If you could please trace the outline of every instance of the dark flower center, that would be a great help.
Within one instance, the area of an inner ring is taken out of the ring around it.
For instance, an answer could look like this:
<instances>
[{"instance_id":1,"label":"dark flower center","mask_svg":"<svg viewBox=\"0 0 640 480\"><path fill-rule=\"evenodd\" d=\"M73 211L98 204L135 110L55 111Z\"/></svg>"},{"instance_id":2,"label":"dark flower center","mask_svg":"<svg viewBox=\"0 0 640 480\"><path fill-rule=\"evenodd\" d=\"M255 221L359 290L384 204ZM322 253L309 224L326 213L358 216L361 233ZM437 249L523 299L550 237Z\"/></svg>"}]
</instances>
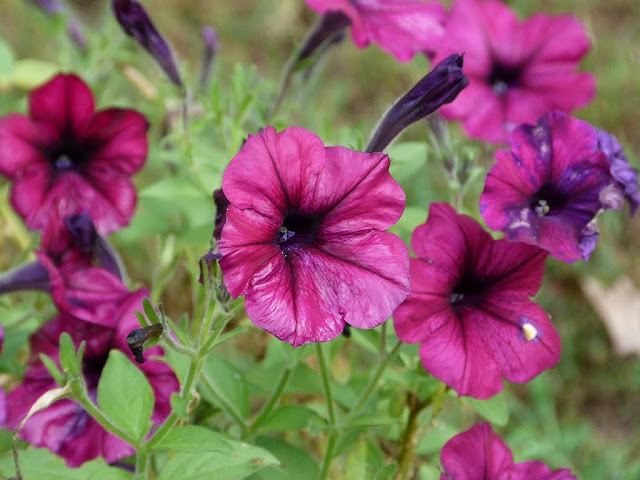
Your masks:
<instances>
[{"instance_id":1,"label":"dark flower center","mask_svg":"<svg viewBox=\"0 0 640 480\"><path fill-rule=\"evenodd\" d=\"M471 274L465 274L459 281L454 288L450 296L451 303L454 308L458 307L469 306L480 304L483 300L485 295L489 289L491 282L485 279L477 277Z\"/></svg>"},{"instance_id":2,"label":"dark flower center","mask_svg":"<svg viewBox=\"0 0 640 480\"><path fill-rule=\"evenodd\" d=\"M48 153L48 157L55 170L60 173L67 171L76 169L86 162L90 158L91 154L90 148L87 146L80 145L73 141L64 141L59 145Z\"/></svg>"},{"instance_id":3,"label":"dark flower center","mask_svg":"<svg viewBox=\"0 0 640 480\"><path fill-rule=\"evenodd\" d=\"M285 215L282 225L276 237L276 242L285 254L293 247L311 244L316 240L321 220L321 217L314 215L310 215L298 212L290 212Z\"/></svg>"},{"instance_id":4,"label":"dark flower center","mask_svg":"<svg viewBox=\"0 0 640 480\"><path fill-rule=\"evenodd\" d=\"M563 209L566 205L568 201L567 195L550 185L545 185L532 196L530 203L530 208L540 217L551 215L557 211Z\"/></svg>"},{"instance_id":5,"label":"dark flower center","mask_svg":"<svg viewBox=\"0 0 640 480\"><path fill-rule=\"evenodd\" d=\"M102 356L90 357L85 357L82 362L82 368L88 392L96 391L100 377L100 376L108 358L107 354Z\"/></svg>"},{"instance_id":6,"label":"dark flower center","mask_svg":"<svg viewBox=\"0 0 640 480\"><path fill-rule=\"evenodd\" d=\"M510 66L495 62L490 73L488 81L496 95L503 95L511 88L519 86L522 72L522 68L518 66Z\"/></svg>"}]
</instances>

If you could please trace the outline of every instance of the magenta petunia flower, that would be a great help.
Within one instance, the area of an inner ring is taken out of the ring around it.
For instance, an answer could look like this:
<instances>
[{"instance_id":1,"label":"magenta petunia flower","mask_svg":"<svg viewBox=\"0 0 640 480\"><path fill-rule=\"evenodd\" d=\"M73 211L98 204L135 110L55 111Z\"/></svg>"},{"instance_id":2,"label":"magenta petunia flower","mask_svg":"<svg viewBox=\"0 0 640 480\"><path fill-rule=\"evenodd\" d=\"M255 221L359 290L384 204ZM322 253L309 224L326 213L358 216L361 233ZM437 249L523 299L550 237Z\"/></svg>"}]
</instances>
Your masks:
<instances>
[{"instance_id":1,"label":"magenta petunia flower","mask_svg":"<svg viewBox=\"0 0 640 480\"><path fill-rule=\"evenodd\" d=\"M77 347L83 340L87 342L82 367L89 394L95 402L99 379L111 349L118 349L134 360L125 340L127 333L139 326L133 311L140 308L142 298L148 294L144 289L121 296L109 327L82 321L70 314L61 312L32 335L30 340L31 352L22 384L7 395L7 427L12 429L17 427L37 399L43 394L57 385L38 356L41 352L57 362L59 351L59 337L62 332L68 332ZM105 430L78 404L66 398L31 416L20 431L21 437L33 446L45 447L65 459L67 465L75 467L100 455L108 462L112 462L135 453L133 447ZM154 391L155 399L152 421L156 424L161 423L171 411L170 395L179 390L179 383L171 368L164 362L151 360L137 366L147 377ZM163 355L161 347L154 347L146 351L151 355Z\"/></svg>"},{"instance_id":2,"label":"magenta petunia flower","mask_svg":"<svg viewBox=\"0 0 640 480\"><path fill-rule=\"evenodd\" d=\"M575 476L567 469L552 470L542 462L534 461L515 463L512 452L500 437L494 433L490 425L486 423L475 424L472 428L453 437L442 448L440 456L444 471L439 479L444 480L576 480Z\"/></svg>"},{"instance_id":3,"label":"magenta petunia flower","mask_svg":"<svg viewBox=\"0 0 640 480\"><path fill-rule=\"evenodd\" d=\"M141 114L130 109L112 108L96 112L91 91L81 79L71 74L59 74L42 86L32 91L29 97L29 115L11 114L0 119L0 173L12 181L11 202L15 210L25 221L28 228L43 231L49 239L51 248L55 250L58 232L65 229L64 221L66 217L86 211L91 217L99 234L105 235L127 225L133 216L136 203L136 192L129 178L143 166L147 153L147 122ZM65 246L63 241L59 249Z\"/></svg>"},{"instance_id":4,"label":"magenta petunia flower","mask_svg":"<svg viewBox=\"0 0 640 480\"><path fill-rule=\"evenodd\" d=\"M431 203L428 222L417 227L412 236L412 247L418 258L411 258L411 293L394 313L394 324L399 340L410 343L422 343L419 352L424 368L455 390L458 394L478 398L489 398L502 390L502 377L519 384L530 380L559 361L561 348L560 339L544 310L530 299L538 290L542 282L546 253L537 247L493 239L472 217L457 214L449 204Z\"/></svg>"},{"instance_id":5,"label":"magenta petunia flower","mask_svg":"<svg viewBox=\"0 0 640 480\"><path fill-rule=\"evenodd\" d=\"M306 0L308 5L318 13L340 12L350 19L353 41L360 48L364 48L372 42L378 44L381 49L393 55L399 62L409 62L416 53L432 54L443 34L446 15L444 8L439 2L433 1L426 2L413 0Z\"/></svg>"},{"instance_id":6,"label":"magenta petunia flower","mask_svg":"<svg viewBox=\"0 0 640 480\"><path fill-rule=\"evenodd\" d=\"M596 130L587 123L557 111L540 118L537 125L522 124L511 133L511 150L498 150L495 155L496 161L487 176L484 189L480 197L480 211L487 225L492 229L502 231L509 240L536 245L548 251L553 257L566 262L588 259L595 246L598 236L598 230L595 219L600 210L621 208L623 200L623 188L610 173L611 163L599 146Z\"/></svg>"},{"instance_id":7,"label":"magenta petunia flower","mask_svg":"<svg viewBox=\"0 0 640 480\"><path fill-rule=\"evenodd\" d=\"M382 323L408 294L409 288L407 248L397 236L384 231L398 220L404 209L405 197L401 188L388 173L389 159L385 154L356 152L340 146L326 147L315 134L298 127L290 127L279 133L269 125L258 135L250 136L238 154L232 159L223 176L223 191L229 202L219 247L223 257L220 262L226 286L233 297L244 295L247 314L253 323L294 346L333 339L342 332L345 323L361 328L372 328Z\"/></svg>"},{"instance_id":8,"label":"magenta petunia flower","mask_svg":"<svg viewBox=\"0 0 640 480\"><path fill-rule=\"evenodd\" d=\"M545 112L557 109L568 112L588 104L595 92L595 81L593 75L576 72L579 63L590 48L590 42L581 23L570 15L552 16L538 13L522 22L501 0L456 0L448 18L445 32L434 62L440 61L452 53L465 52L465 72L471 83L452 104L439 110L444 117L462 121L465 130L470 137L497 143L506 143L508 132L520 123L533 122Z\"/></svg>"}]
</instances>

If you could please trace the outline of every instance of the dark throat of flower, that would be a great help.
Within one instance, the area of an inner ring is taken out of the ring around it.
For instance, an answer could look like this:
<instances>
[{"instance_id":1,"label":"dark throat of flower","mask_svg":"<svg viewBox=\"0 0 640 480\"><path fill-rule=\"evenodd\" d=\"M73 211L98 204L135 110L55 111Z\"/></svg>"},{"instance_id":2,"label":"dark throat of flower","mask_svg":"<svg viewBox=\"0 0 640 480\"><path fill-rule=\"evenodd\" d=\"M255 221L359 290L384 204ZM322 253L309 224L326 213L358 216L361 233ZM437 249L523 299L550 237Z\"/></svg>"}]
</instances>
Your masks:
<instances>
[{"instance_id":1,"label":"dark throat of flower","mask_svg":"<svg viewBox=\"0 0 640 480\"><path fill-rule=\"evenodd\" d=\"M492 282L469 273L463 276L458 282L452 291L450 298L452 307L459 308L480 304L483 300L491 285Z\"/></svg>"},{"instance_id":2,"label":"dark throat of flower","mask_svg":"<svg viewBox=\"0 0 640 480\"><path fill-rule=\"evenodd\" d=\"M493 66L489 76L488 81L491 86L494 93L499 96L505 94L510 88L519 87L523 68L520 66L509 66L496 61Z\"/></svg>"},{"instance_id":3,"label":"dark throat of flower","mask_svg":"<svg viewBox=\"0 0 640 480\"><path fill-rule=\"evenodd\" d=\"M530 207L538 217L549 216L562 209L566 206L568 200L567 195L551 185L547 184L540 188L532 197L530 203Z\"/></svg>"},{"instance_id":4,"label":"dark throat of flower","mask_svg":"<svg viewBox=\"0 0 640 480\"><path fill-rule=\"evenodd\" d=\"M87 387L87 389L90 393L96 391L102 371L108 359L108 354L83 358L82 363L82 369Z\"/></svg>"},{"instance_id":5,"label":"dark throat of flower","mask_svg":"<svg viewBox=\"0 0 640 480\"><path fill-rule=\"evenodd\" d=\"M313 244L317 238L321 221L321 217L317 215L311 215L299 212L289 212L284 216L282 224L276 236L276 242L281 250L286 256L290 249L307 245Z\"/></svg>"},{"instance_id":6,"label":"dark throat of flower","mask_svg":"<svg viewBox=\"0 0 640 480\"><path fill-rule=\"evenodd\" d=\"M85 163L90 156L89 148L78 145L71 141L64 141L58 146L50 151L47 155L51 164L56 172L61 173L71 170L75 170Z\"/></svg>"}]
</instances>

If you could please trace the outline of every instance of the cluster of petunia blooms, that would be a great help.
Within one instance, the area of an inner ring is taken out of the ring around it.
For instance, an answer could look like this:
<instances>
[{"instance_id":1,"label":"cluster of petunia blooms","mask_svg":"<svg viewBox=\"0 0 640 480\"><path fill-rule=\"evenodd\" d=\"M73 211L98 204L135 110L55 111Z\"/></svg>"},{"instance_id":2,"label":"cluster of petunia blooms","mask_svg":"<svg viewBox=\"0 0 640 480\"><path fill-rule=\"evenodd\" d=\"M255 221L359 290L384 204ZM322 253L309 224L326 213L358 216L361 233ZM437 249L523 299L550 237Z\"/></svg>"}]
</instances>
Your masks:
<instances>
[{"instance_id":1,"label":"cluster of petunia blooms","mask_svg":"<svg viewBox=\"0 0 640 480\"><path fill-rule=\"evenodd\" d=\"M371 330L392 317L397 337L406 343L420 343L419 353L424 369L462 396L485 399L500 393L502 381L527 382L560 360L561 341L546 312L532 300L541 286L546 257L568 262L588 259L598 240L597 216L602 210L621 209L626 197L633 215L640 204L636 171L630 166L614 136L570 115L571 111L586 104L594 96L594 77L575 71L591 45L581 24L572 17L537 14L523 21L499 0L456 0L448 13L438 2L366 0L306 0L309 6L323 15L299 51L302 60L349 27L358 47L374 42L402 62L424 53L436 67L385 114L364 152L324 144L316 134L297 126L278 131L270 125L249 137L223 173L222 188L214 194L219 209L214 237L226 288L232 297L244 296L247 316L254 324L293 346L333 340L348 326ZM14 429L24 418L32 403L55 384L38 355L43 353L55 359L60 332L67 331L76 342L87 339L83 373L90 392L94 391L110 348L127 351L123 336L137 326L134 311L147 291L130 292L123 283L118 262L102 236L126 226L134 212L136 193L128 177L141 168L147 153L146 120L133 110L112 108L96 112L89 89L77 76L60 74L30 94L29 115L13 114L0 119L0 173L12 181L11 203L28 228L43 232L37 262L3 276L2 292L33 288L49 291L60 313L31 337L31 355L23 383L6 398L7 425ZM480 214L489 228L505 235L497 241L478 221L445 203L431 203L426 222L414 229L410 251L400 238L387 231L403 214L406 194L389 173L390 158L382 152L402 129L438 109L442 117L461 121L468 136L508 146L497 151L480 198ZM20 431L30 444L46 446L75 466L100 454L110 463L133 452L126 443L103 430L81 407L67 399L31 416ZM442 450L443 478L574 479L568 469L553 471L538 461L515 463L511 452L487 424L479 424L451 439ZM170 411L169 395L179 387L175 376L165 363L150 361L139 367L149 379L156 396L154 422L163 419ZM167 60L162 49L150 52L160 60Z\"/></svg>"}]
</instances>

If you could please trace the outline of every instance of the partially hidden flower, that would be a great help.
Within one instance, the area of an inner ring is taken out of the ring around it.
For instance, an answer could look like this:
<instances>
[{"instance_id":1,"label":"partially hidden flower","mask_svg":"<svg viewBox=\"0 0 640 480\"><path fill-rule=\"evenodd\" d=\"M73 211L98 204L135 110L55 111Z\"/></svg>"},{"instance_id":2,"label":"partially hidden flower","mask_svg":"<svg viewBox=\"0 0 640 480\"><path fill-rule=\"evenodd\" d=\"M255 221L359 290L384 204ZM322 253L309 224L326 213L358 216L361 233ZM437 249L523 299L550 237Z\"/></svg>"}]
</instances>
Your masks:
<instances>
[{"instance_id":1,"label":"partially hidden flower","mask_svg":"<svg viewBox=\"0 0 640 480\"><path fill-rule=\"evenodd\" d=\"M138 43L153 57L170 79L176 86L182 87L182 80L171 50L168 44L161 34L157 31L150 18L143 6L135 0L112 0L112 6L116 18L126 34L135 38Z\"/></svg>"},{"instance_id":2,"label":"partially hidden flower","mask_svg":"<svg viewBox=\"0 0 640 480\"><path fill-rule=\"evenodd\" d=\"M441 475L440 480L577 480L569 469L561 469L553 471L544 463L537 461L530 461L515 463L512 452L502 439L494 432L487 422L475 424L472 428L453 437L442 448L440 456L444 471Z\"/></svg>"},{"instance_id":3,"label":"partially hidden flower","mask_svg":"<svg viewBox=\"0 0 640 480\"><path fill-rule=\"evenodd\" d=\"M409 91L395 102L379 123L370 140L366 149L367 152L383 151L399 133L410 125L432 113L445 104L453 101L469 82L462 69L463 63L463 56L458 54L452 54L439 63Z\"/></svg>"},{"instance_id":4,"label":"partially hidden flower","mask_svg":"<svg viewBox=\"0 0 640 480\"><path fill-rule=\"evenodd\" d=\"M110 108L96 112L92 93L80 78L72 74L58 74L44 85L32 91L29 97L29 115L13 114L0 118L0 174L13 181L10 197L13 208L24 219L28 229L41 230L49 240L51 250L61 252L66 248L66 232L64 218L87 211L100 234L105 235L126 226L132 218L136 204L136 191L129 177L143 167L147 154L147 122L141 114L131 109Z\"/></svg>"},{"instance_id":5,"label":"partially hidden flower","mask_svg":"<svg viewBox=\"0 0 640 480\"><path fill-rule=\"evenodd\" d=\"M407 248L397 236L384 231L398 220L404 208L405 197L401 188L388 173L389 158L382 153L369 154L350 150L341 146L327 147L314 133L292 126L279 133L269 125L260 134L250 136L238 154L232 159L223 176L223 190L229 204L219 246L222 256L220 264L229 293L234 297L244 294L247 314L253 323L294 346L333 339L341 333L346 323L359 328L372 328L384 322L409 292Z\"/></svg>"},{"instance_id":6,"label":"partially hidden flower","mask_svg":"<svg viewBox=\"0 0 640 480\"><path fill-rule=\"evenodd\" d=\"M536 125L524 124L517 127L510 136L511 150L498 150L495 154L496 161L487 176L484 189L480 197L480 213L489 227L503 232L508 239L539 246L555 258L567 262L588 259L595 246L598 236L596 217L601 210L620 209L623 202L623 188L610 173L611 163L599 146L597 131L586 122L557 111L541 117Z\"/></svg>"},{"instance_id":7,"label":"partially hidden flower","mask_svg":"<svg viewBox=\"0 0 640 480\"><path fill-rule=\"evenodd\" d=\"M640 195L638 187L638 170L634 168L630 165L626 156L624 155L622 147L616 137L612 134L604 130L596 129L598 137L599 148L607 155L611 164L610 172L614 179L621 185L624 190L624 194L630 205L632 215L634 215L640 203Z\"/></svg>"},{"instance_id":8,"label":"partially hidden flower","mask_svg":"<svg viewBox=\"0 0 640 480\"><path fill-rule=\"evenodd\" d=\"M426 2L413 0L306 0L308 5L315 11L323 14L340 12L350 20L353 42L361 49L374 42L383 50L391 54L400 62L408 62L418 53L432 54L442 37L444 30L443 26L446 16L444 8L439 2L433 1Z\"/></svg>"},{"instance_id":9,"label":"partially hidden flower","mask_svg":"<svg viewBox=\"0 0 640 480\"><path fill-rule=\"evenodd\" d=\"M451 104L441 109L440 113L447 119L461 120L468 136L496 143L506 143L510 130L520 123L533 122L544 113L555 109L570 112L587 104L595 94L595 81L592 75L576 71L580 61L590 49L590 42L581 23L570 15L552 16L540 13L521 21L506 4L498 0L456 0L446 23L446 30L434 61L438 62L454 52L465 52L465 71L470 81L469 87Z\"/></svg>"},{"instance_id":10,"label":"partially hidden flower","mask_svg":"<svg viewBox=\"0 0 640 480\"><path fill-rule=\"evenodd\" d=\"M82 371L89 395L95 401L97 397L97 385L111 349L118 349L134 361L125 339L128 332L139 326L134 313L134 309L139 309L143 298L147 293L144 289L133 292L127 292L120 296L108 326L82 321L67 312L62 311L33 334L30 339L31 350L23 383L7 395L7 427L12 429L18 426L36 400L43 394L58 386L38 356L43 353L57 363L59 355L59 338L61 333L68 332L77 348L82 340L87 342L82 363ZM81 405L69 399L64 399L31 416L20 430L21 437L35 447L45 447L65 459L67 465L75 467L100 455L109 464L134 453L135 448L102 428ZM165 362L150 360L137 367L145 374L151 385L156 399L151 419L156 425L162 422L171 411L170 394L179 390L179 383L174 373ZM146 352L157 357L163 353L161 347L153 347Z\"/></svg>"},{"instance_id":11,"label":"partially hidden flower","mask_svg":"<svg viewBox=\"0 0 640 480\"><path fill-rule=\"evenodd\" d=\"M544 310L530 299L538 290L542 282L546 252L534 246L493 239L472 217L457 214L449 204L431 203L428 221L417 227L412 235L412 247L418 258L411 258L411 293L393 314L395 329L399 339L408 343L421 343L419 353L424 368L461 395L487 399L502 390L502 376L511 382L524 383L559 362L561 348L560 339Z\"/></svg>"}]
</instances>

